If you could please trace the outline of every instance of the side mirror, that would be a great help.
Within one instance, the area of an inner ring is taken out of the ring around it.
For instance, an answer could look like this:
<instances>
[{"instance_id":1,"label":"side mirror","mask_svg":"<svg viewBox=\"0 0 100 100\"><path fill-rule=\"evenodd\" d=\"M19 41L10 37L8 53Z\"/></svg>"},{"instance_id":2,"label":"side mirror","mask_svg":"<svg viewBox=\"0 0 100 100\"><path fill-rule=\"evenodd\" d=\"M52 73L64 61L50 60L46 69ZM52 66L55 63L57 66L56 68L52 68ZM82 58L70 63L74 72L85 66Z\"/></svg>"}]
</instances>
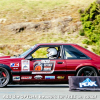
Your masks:
<instances>
[{"instance_id":1,"label":"side mirror","mask_svg":"<svg viewBox=\"0 0 100 100\"><path fill-rule=\"evenodd\" d=\"M27 60L32 60L34 58L30 55L25 58Z\"/></svg>"}]
</instances>

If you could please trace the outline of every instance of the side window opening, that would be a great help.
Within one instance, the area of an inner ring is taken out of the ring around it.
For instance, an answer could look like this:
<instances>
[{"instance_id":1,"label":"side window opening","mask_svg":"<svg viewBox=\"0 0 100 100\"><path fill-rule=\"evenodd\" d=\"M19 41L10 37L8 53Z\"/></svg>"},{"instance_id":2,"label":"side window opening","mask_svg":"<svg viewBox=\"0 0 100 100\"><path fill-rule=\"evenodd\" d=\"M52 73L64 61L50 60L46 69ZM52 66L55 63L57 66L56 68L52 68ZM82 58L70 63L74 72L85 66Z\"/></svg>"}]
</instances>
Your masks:
<instances>
[{"instance_id":1,"label":"side window opening","mask_svg":"<svg viewBox=\"0 0 100 100\"><path fill-rule=\"evenodd\" d=\"M64 45L64 59L88 59L90 57L88 57L80 51L73 47L69 45Z\"/></svg>"},{"instance_id":2,"label":"side window opening","mask_svg":"<svg viewBox=\"0 0 100 100\"><path fill-rule=\"evenodd\" d=\"M47 55L47 47L42 47L44 48L40 48L33 53L32 56L34 58L47 58L46 53Z\"/></svg>"},{"instance_id":3,"label":"side window opening","mask_svg":"<svg viewBox=\"0 0 100 100\"><path fill-rule=\"evenodd\" d=\"M57 50L57 54L56 59L61 56L60 47L61 46L54 47L56 46L52 47L41 47L35 51L32 55L33 58L38 59L43 59L41 58L46 59L51 59L49 58L48 58L47 54L48 54L47 50L49 49L47 48L55 48Z\"/></svg>"}]
</instances>

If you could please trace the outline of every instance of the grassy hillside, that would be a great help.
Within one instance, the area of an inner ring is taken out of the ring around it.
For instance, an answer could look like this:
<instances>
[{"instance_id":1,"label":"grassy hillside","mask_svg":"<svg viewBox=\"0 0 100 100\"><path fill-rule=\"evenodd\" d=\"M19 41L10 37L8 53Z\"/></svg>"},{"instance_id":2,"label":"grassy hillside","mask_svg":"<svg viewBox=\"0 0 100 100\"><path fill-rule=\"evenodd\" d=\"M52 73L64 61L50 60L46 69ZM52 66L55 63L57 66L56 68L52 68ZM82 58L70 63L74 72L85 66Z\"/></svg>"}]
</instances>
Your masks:
<instances>
[{"instance_id":1,"label":"grassy hillside","mask_svg":"<svg viewBox=\"0 0 100 100\"><path fill-rule=\"evenodd\" d=\"M0 24L2 26L0 32L0 44L3 45L29 45L33 45L37 43L59 42L70 43L76 43L82 45L82 40L84 40L85 36L83 37L78 34L78 32L76 33L71 34L69 33L61 34L63 33L56 33L52 31L53 32L34 32L30 30L21 32L16 34L13 34L9 31L7 31L4 29L5 25L9 25L13 23L28 22L35 22L46 21L54 19L61 17L67 16L71 16L73 18L73 22L81 21L80 20L80 15L78 11L80 9L84 9L88 7L91 3L95 1L96 0L0 0L0 19L2 19L3 18L7 20L3 23L2 21ZM8 47L7 51L6 49L4 49L8 52L3 52L3 49L1 51L2 52L6 54L10 54L11 51L10 50L9 46ZM84 46L87 47L87 45ZM11 49L13 49L12 47Z\"/></svg>"},{"instance_id":2,"label":"grassy hillside","mask_svg":"<svg viewBox=\"0 0 100 100\"><path fill-rule=\"evenodd\" d=\"M78 9L83 8L83 9L85 8L93 2L96 0L87 0L89 1L85 0L0 0L0 18L5 18L7 19L6 24L14 23L18 22L29 21L40 21L37 19L43 20L47 20L53 18L61 17L62 16L66 16L70 15L76 19L74 20L79 20L78 11Z\"/></svg>"}]
</instances>

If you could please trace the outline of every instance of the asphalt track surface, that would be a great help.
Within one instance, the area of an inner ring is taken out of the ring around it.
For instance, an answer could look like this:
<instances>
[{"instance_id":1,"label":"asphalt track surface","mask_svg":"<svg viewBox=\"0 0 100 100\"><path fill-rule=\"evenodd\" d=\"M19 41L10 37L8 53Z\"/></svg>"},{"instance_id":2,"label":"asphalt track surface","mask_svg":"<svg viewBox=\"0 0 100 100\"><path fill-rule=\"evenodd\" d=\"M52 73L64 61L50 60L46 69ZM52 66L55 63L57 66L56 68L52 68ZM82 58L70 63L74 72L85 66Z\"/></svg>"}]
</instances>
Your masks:
<instances>
[{"instance_id":1,"label":"asphalt track surface","mask_svg":"<svg viewBox=\"0 0 100 100\"><path fill-rule=\"evenodd\" d=\"M30 84L32 85L28 84L26 85L8 85L8 86L4 88L0 88L0 100L100 100L100 91L69 91L69 87L68 84Z\"/></svg>"}]
</instances>

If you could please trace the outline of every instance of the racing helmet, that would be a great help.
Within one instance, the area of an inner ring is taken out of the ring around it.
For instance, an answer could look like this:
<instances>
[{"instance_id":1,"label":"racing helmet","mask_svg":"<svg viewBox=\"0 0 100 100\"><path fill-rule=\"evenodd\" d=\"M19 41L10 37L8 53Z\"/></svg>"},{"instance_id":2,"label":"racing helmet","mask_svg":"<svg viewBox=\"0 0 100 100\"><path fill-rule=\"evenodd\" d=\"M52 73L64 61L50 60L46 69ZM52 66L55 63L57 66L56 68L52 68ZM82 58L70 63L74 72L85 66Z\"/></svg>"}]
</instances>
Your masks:
<instances>
[{"instance_id":1,"label":"racing helmet","mask_svg":"<svg viewBox=\"0 0 100 100\"><path fill-rule=\"evenodd\" d=\"M47 57L53 57L57 56L57 52L56 48L48 48L47 51L48 52Z\"/></svg>"}]
</instances>

